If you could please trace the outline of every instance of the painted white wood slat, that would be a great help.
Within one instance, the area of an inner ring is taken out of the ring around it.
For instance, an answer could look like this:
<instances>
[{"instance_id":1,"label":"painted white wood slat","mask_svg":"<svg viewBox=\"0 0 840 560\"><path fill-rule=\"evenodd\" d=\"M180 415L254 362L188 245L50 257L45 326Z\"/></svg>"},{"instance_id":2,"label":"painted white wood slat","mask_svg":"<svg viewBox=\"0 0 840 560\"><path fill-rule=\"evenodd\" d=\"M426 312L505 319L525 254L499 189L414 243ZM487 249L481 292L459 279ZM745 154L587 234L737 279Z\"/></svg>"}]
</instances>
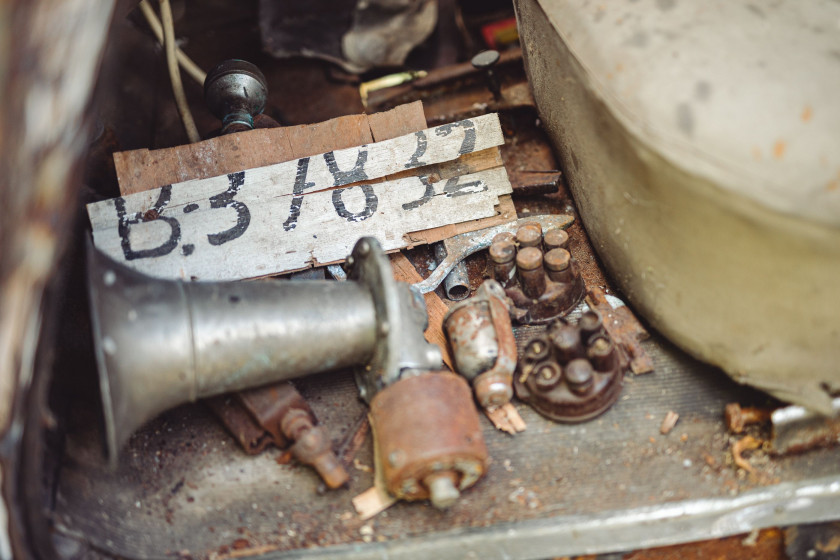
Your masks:
<instances>
[{"instance_id":1,"label":"painted white wood slat","mask_svg":"<svg viewBox=\"0 0 840 560\"><path fill-rule=\"evenodd\" d=\"M163 278L210 280L234 280L284 272L343 260L357 240L364 236L375 236L387 251L407 247L406 233L492 216L499 197L512 191L505 168L499 167L431 184L425 177L410 177L393 181L352 186L296 196L292 190L278 191L269 182L255 185L248 180L250 170L224 177L224 184L216 178L157 189L153 195L142 193L88 205L96 246L111 257L147 274ZM143 222L142 214L156 206L158 217Z\"/></svg>"}]
</instances>

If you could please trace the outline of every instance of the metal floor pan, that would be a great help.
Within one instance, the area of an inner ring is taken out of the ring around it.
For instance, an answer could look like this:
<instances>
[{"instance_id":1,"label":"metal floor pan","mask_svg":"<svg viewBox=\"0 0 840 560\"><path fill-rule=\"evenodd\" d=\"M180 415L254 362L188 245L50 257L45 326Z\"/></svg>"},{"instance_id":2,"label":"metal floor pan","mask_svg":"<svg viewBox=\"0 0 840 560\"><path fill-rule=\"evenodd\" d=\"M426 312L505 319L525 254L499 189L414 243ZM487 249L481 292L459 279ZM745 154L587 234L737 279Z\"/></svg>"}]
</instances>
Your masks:
<instances>
[{"instance_id":1,"label":"metal floor pan","mask_svg":"<svg viewBox=\"0 0 840 560\"><path fill-rule=\"evenodd\" d=\"M349 489L324 492L313 470L294 464L277 464L283 452L271 450L258 457L247 457L201 404L180 407L150 423L124 449L117 473L105 469L95 421L69 436L56 493L55 522L60 549L136 558L157 558L179 556L221 558L263 555L280 558L537 558L628 550L747 533L757 528L822 521L840 518L840 448L816 450L796 456L775 458L759 450L750 457L756 475L736 470L731 461L730 440L722 420L725 403L761 404L767 397L738 385L714 368L698 363L655 336L643 344L655 363L655 373L627 377L620 401L600 418L580 425L562 425L543 419L526 406L517 405L529 428L514 438L483 422L492 461L488 474L449 511L438 511L426 503L399 503L365 523L356 516L350 499L372 485L372 446L369 434L354 456ZM367 415L348 372L301 379L297 384L333 437L336 448L343 454ZM658 431L664 415L671 410L681 415L676 426L667 436ZM538 327L518 328L519 342Z\"/></svg>"}]
</instances>

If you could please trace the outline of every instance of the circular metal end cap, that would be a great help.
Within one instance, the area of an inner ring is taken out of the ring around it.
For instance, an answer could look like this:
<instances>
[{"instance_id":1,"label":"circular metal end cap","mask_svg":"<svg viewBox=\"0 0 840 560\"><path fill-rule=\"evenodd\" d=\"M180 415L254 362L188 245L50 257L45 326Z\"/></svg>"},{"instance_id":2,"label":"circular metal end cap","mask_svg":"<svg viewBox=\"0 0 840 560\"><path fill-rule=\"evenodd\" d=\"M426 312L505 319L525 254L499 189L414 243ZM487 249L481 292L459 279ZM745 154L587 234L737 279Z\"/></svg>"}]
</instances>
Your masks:
<instances>
[{"instance_id":1,"label":"circular metal end cap","mask_svg":"<svg viewBox=\"0 0 840 560\"><path fill-rule=\"evenodd\" d=\"M540 267L543 262L543 256L542 251L535 247L527 247L522 249L517 253L516 262L517 267L523 270L534 270Z\"/></svg>"},{"instance_id":2,"label":"circular metal end cap","mask_svg":"<svg viewBox=\"0 0 840 560\"><path fill-rule=\"evenodd\" d=\"M555 271L561 271L565 270L569 267L571 260L571 255L567 250L560 248L556 248L547 252L544 257L545 266L548 270Z\"/></svg>"},{"instance_id":3,"label":"circular metal end cap","mask_svg":"<svg viewBox=\"0 0 840 560\"><path fill-rule=\"evenodd\" d=\"M540 224L533 224L529 223L522 226L516 231L516 241L519 243L520 247L537 247L540 243L542 239L542 232Z\"/></svg>"},{"instance_id":4,"label":"circular metal end cap","mask_svg":"<svg viewBox=\"0 0 840 560\"><path fill-rule=\"evenodd\" d=\"M499 264L505 264L512 261L516 255L516 247L514 241L511 239L505 239L498 241L494 240L489 249L489 255L492 262Z\"/></svg>"},{"instance_id":5,"label":"circular metal end cap","mask_svg":"<svg viewBox=\"0 0 840 560\"><path fill-rule=\"evenodd\" d=\"M485 50L472 57L471 62L473 66L478 69L483 69L494 66L500 60L500 53L496 50Z\"/></svg>"},{"instance_id":6,"label":"circular metal end cap","mask_svg":"<svg viewBox=\"0 0 840 560\"><path fill-rule=\"evenodd\" d=\"M589 336L599 331L602 326L602 320L600 315L594 311L590 310L583 313L578 321L578 325L580 329L585 336Z\"/></svg>"},{"instance_id":7,"label":"circular metal end cap","mask_svg":"<svg viewBox=\"0 0 840 560\"><path fill-rule=\"evenodd\" d=\"M438 509L445 509L450 507L456 503L460 496L460 492L455 486L452 473L446 472L430 474L424 481L429 490L431 503Z\"/></svg>"},{"instance_id":8,"label":"circular metal end cap","mask_svg":"<svg viewBox=\"0 0 840 560\"><path fill-rule=\"evenodd\" d=\"M553 228L544 233L544 243L547 251L554 249L559 248L567 249L569 237L567 232L559 228Z\"/></svg>"},{"instance_id":9,"label":"circular metal end cap","mask_svg":"<svg viewBox=\"0 0 840 560\"><path fill-rule=\"evenodd\" d=\"M565 377L570 389L575 393L579 395L583 395L587 393L593 385L593 379L594 371L591 364L586 359L575 359L568 363L565 370Z\"/></svg>"},{"instance_id":10,"label":"circular metal end cap","mask_svg":"<svg viewBox=\"0 0 840 560\"><path fill-rule=\"evenodd\" d=\"M222 120L233 111L244 111L252 116L260 114L264 109L268 93L267 83L263 74L257 66L244 60L232 59L224 61L215 67L208 73L204 83L204 90L205 100L211 112Z\"/></svg>"}]
</instances>

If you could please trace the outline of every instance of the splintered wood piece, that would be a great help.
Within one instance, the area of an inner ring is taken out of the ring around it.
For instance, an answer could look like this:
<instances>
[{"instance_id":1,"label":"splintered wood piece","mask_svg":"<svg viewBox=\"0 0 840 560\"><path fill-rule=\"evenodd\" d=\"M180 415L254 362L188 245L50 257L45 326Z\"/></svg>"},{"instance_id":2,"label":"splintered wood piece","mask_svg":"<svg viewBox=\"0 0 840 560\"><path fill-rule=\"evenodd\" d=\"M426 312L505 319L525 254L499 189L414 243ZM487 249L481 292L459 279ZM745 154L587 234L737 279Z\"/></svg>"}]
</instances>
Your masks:
<instances>
[{"instance_id":1,"label":"splintered wood piece","mask_svg":"<svg viewBox=\"0 0 840 560\"><path fill-rule=\"evenodd\" d=\"M675 426L679 418L679 414L673 411L668 411L665 416L660 426L660 433L663 435L667 435Z\"/></svg>"},{"instance_id":2,"label":"splintered wood piece","mask_svg":"<svg viewBox=\"0 0 840 560\"><path fill-rule=\"evenodd\" d=\"M442 328L443 318L449 309L445 302L434 292L427 292L424 297L429 318L429 325L424 334L427 341L439 347L444 363L454 371L453 363L449 354L447 341ZM409 260L401 253L395 253L390 256L395 279L411 284L423 281L422 277Z\"/></svg>"},{"instance_id":3,"label":"splintered wood piece","mask_svg":"<svg viewBox=\"0 0 840 560\"><path fill-rule=\"evenodd\" d=\"M375 485L367 490L356 496L351 500L354 507L358 514L360 519L365 520L372 518L398 501L392 496L382 487Z\"/></svg>"},{"instance_id":4,"label":"splintered wood piece","mask_svg":"<svg viewBox=\"0 0 840 560\"><path fill-rule=\"evenodd\" d=\"M509 434L514 435L517 433L525 431L527 425L515 407L512 403L508 403L502 406L484 409L485 414L491 421L496 428Z\"/></svg>"}]
</instances>

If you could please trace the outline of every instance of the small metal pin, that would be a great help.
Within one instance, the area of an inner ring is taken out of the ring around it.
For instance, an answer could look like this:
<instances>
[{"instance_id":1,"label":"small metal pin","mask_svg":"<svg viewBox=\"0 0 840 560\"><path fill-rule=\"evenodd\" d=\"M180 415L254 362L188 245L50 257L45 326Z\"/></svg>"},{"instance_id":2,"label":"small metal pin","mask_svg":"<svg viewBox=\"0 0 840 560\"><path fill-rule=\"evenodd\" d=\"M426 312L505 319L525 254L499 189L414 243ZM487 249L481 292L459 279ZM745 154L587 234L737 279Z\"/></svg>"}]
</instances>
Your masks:
<instances>
[{"instance_id":1,"label":"small metal pin","mask_svg":"<svg viewBox=\"0 0 840 560\"><path fill-rule=\"evenodd\" d=\"M500 101L502 98L500 84L493 68L498 62L500 58L499 52L495 50L486 50L475 55L471 60L473 67L479 70L483 70L485 74L488 89L492 92L493 96L496 101Z\"/></svg>"}]
</instances>

